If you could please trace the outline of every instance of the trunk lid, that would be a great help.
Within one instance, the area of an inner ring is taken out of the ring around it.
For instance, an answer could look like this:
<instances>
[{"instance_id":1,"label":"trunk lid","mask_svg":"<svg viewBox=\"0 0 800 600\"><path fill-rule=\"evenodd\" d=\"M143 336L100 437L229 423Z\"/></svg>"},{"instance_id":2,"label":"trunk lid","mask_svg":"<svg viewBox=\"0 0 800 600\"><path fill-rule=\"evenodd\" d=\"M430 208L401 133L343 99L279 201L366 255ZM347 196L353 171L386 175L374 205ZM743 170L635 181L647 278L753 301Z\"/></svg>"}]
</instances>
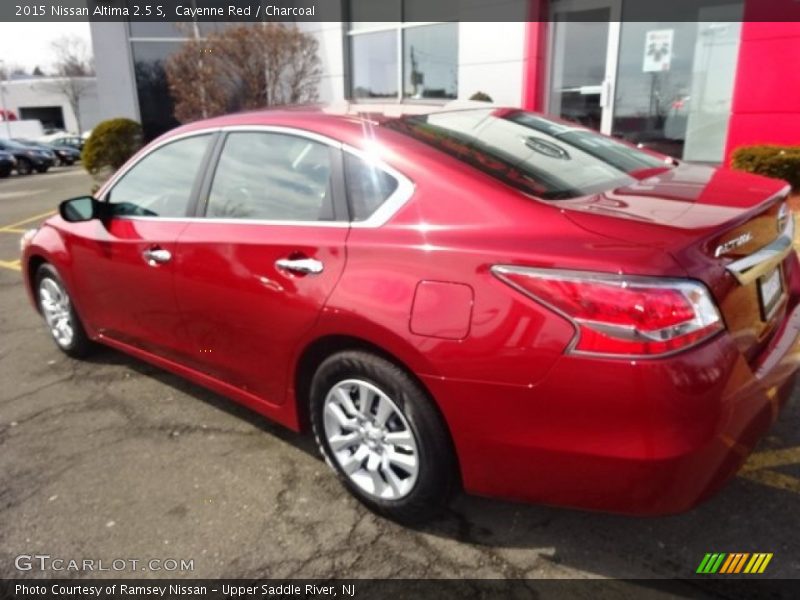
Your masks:
<instances>
[{"instance_id":1,"label":"trunk lid","mask_svg":"<svg viewBox=\"0 0 800 600\"><path fill-rule=\"evenodd\" d=\"M755 362L784 317L787 293L786 275L776 254L767 255L770 248L784 248L781 237L791 216L784 201L789 189L784 182L739 172L703 166L681 164L676 168L652 173L630 185L599 194L557 202L566 217L582 228L612 239L656 247L672 254L690 278L704 281L716 299L730 333L749 362ZM771 259L748 268L746 258L751 257Z\"/></svg>"}]
</instances>

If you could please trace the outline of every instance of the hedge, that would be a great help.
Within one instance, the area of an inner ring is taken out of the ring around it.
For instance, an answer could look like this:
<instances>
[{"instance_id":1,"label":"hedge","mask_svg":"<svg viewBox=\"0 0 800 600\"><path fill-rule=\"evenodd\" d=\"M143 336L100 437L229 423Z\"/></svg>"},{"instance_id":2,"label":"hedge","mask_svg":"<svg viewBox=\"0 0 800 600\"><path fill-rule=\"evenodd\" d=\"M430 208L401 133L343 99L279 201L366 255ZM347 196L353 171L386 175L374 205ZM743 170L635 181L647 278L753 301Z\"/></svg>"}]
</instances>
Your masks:
<instances>
[{"instance_id":1,"label":"hedge","mask_svg":"<svg viewBox=\"0 0 800 600\"><path fill-rule=\"evenodd\" d=\"M135 121L124 118L117 118L104 121L94 127L90 136L84 146L81 157L83 165L90 174L95 175L103 171L115 171L120 167L141 147L143 138L141 126Z\"/></svg>"},{"instance_id":2,"label":"hedge","mask_svg":"<svg viewBox=\"0 0 800 600\"><path fill-rule=\"evenodd\" d=\"M751 146L743 146L735 150L732 156L732 168L784 180L790 184L794 192L800 192L800 146L756 145Z\"/></svg>"}]
</instances>

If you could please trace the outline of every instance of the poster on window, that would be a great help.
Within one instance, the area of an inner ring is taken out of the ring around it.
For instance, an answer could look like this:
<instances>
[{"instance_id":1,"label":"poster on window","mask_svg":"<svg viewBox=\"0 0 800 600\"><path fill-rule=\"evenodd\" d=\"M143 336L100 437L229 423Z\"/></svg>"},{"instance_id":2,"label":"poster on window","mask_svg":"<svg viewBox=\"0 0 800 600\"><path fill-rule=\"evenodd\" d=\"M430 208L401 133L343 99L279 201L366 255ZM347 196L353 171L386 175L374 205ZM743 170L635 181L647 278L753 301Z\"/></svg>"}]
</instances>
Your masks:
<instances>
[{"instance_id":1,"label":"poster on window","mask_svg":"<svg viewBox=\"0 0 800 600\"><path fill-rule=\"evenodd\" d=\"M660 72L669 70L671 61L674 33L674 29L664 29L660 30L646 31L643 70L645 72Z\"/></svg>"}]
</instances>

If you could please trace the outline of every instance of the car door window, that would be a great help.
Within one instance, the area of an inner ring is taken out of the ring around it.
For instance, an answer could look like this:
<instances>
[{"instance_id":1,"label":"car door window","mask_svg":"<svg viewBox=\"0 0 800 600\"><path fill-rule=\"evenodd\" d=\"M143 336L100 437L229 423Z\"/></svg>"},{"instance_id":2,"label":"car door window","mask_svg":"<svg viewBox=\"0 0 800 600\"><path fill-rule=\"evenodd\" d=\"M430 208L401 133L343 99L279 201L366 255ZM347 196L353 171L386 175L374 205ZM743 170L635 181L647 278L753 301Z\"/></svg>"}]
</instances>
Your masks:
<instances>
[{"instance_id":1,"label":"car door window","mask_svg":"<svg viewBox=\"0 0 800 600\"><path fill-rule=\"evenodd\" d=\"M380 168L349 153L344 154L344 165L347 195L353 221L362 221L368 218L394 193L398 186L398 181Z\"/></svg>"},{"instance_id":2,"label":"car door window","mask_svg":"<svg viewBox=\"0 0 800 600\"><path fill-rule=\"evenodd\" d=\"M331 174L332 168L331 147L304 137L285 134L258 132L236 132L228 134L219 160L209 194L206 213L206 217L279 221L316 221L333 220Z\"/></svg>"},{"instance_id":3,"label":"car door window","mask_svg":"<svg viewBox=\"0 0 800 600\"><path fill-rule=\"evenodd\" d=\"M134 165L113 187L107 197L111 214L117 216L180 217L186 216L194 183L208 145L211 135L205 134L178 140L157 148Z\"/></svg>"}]
</instances>

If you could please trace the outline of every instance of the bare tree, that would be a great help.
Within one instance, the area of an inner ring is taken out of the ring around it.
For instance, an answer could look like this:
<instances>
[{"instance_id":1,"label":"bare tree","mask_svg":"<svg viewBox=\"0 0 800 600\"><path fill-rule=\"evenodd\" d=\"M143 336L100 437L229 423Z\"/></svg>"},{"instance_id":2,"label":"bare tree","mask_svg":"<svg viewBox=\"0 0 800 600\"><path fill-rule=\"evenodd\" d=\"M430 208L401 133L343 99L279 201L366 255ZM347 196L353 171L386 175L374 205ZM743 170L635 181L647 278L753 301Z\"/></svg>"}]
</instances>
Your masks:
<instances>
[{"instance_id":1,"label":"bare tree","mask_svg":"<svg viewBox=\"0 0 800 600\"><path fill-rule=\"evenodd\" d=\"M295 27L277 23L268 23L260 26L247 25L233 26L208 36L205 40L193 39L185 43L181 50L167 61L166 68L170 91L175 101L176 118L184 122L234 111L279 105L306 103L316 101L320 72L317 39Z\"/></svg>"},{"instance_id":2,"label":"bare tree","mask_svg":"<svg viewBox=\"0 0 800 600\"><path fill-rule=\"evenodd\" d=\"M77 121L78 133L82 132L80 109L80 103L91 87L93 83L88 79L94 75L93 62L85 41L77 35L65 35L51 42L51 48L54 58L53 80L46 83L49 88L63 95L69 104Z\"/></svg>"}]
</instances>

